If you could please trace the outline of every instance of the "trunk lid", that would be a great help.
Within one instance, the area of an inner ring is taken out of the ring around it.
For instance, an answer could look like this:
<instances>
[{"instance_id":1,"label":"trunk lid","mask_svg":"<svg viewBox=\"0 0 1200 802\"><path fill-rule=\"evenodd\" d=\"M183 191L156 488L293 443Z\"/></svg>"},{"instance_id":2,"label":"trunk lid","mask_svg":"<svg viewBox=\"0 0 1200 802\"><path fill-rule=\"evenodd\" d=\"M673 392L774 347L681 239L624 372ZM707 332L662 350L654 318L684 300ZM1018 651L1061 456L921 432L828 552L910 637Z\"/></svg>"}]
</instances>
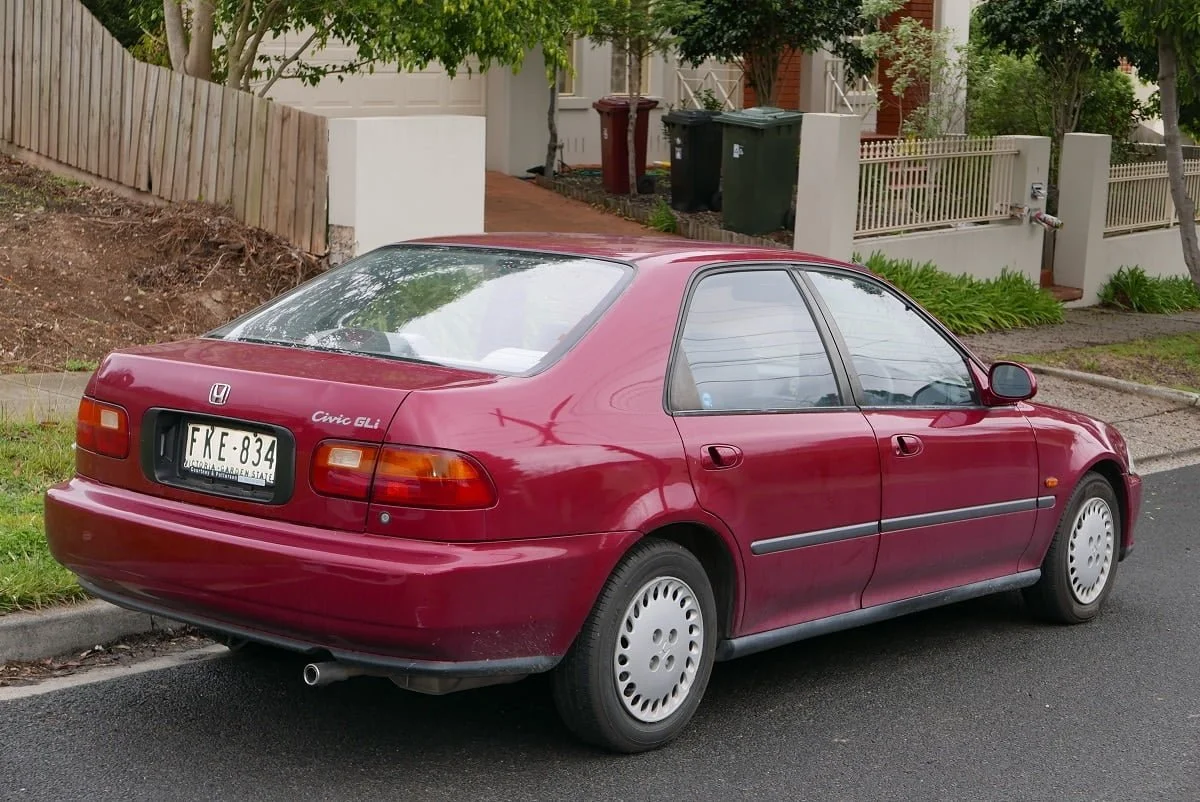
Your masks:
<instances>
[{"instance_id":1,"label":"trunk lid","mask_svg":"<svg viewBox=\"0 0 1200 802\"><path fill-rule=\"evenodd\" d=\"M210 339L199 339L116 352L106 359L88 385L89 396L124 407L129 416L131 452L126 460L114 460L82 451L76 452L80 473L106 483L162 497L240 513L324 527L360 531L366 527L367 502L318 496L309 482L312 457L318 444L331 438L381 444L392 420L410 391L490 383L496 377L430 365L355 355Z\"/></svg>"}]
</instances>

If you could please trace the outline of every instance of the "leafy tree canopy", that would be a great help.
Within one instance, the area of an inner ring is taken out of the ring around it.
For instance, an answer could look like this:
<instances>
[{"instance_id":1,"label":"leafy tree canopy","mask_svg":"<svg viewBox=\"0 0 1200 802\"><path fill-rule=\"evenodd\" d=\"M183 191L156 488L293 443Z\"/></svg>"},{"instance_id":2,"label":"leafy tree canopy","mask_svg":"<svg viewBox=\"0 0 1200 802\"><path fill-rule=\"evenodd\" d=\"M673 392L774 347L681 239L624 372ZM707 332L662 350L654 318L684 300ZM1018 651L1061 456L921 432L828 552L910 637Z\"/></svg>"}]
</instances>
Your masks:
<instances>
[{"instance_id":1,"label":"leafy tree canopy","mask_svg":"<svg viewBox=\"0 0 1200 802\"><path fill-rule=\"evenodd\" d=\"M158 6L143 11L142 26L146 31L164 28L174 69L248 90L254 82L265 82L262 92L279 78L293 78L314 84L326 75L367 70L382 62L410 69L421 69L436 61L452 76L473 60L482 70L497 64L518 67L530 49L541 44L551 68L567 64L567 43L562 31L586 28L594 7L576 0L190 0L162 0ZM333 39L352 47L355 56L349 63L330 66L318 54ZM283 56L268 57L261 54L262 41L289 35L294 42Z\"/></svg>"},{"instance_id":2,"label":"leafy tree canopy","mask_svg":"<svg viewBox=\"0 0 1200 802\"><path fill-rule=\"evenodd\" d=\"M835 54L845 58L852 74L866 74L873 63L851 39L865 32L868 22L860 15L861 0L664 0L670 7L671 26L681 58L694 66L712 58L741 64L750 83L765 106L777 103L776 76L788 51L813 52L829 46Z\"/></svg>"}]
</instances>

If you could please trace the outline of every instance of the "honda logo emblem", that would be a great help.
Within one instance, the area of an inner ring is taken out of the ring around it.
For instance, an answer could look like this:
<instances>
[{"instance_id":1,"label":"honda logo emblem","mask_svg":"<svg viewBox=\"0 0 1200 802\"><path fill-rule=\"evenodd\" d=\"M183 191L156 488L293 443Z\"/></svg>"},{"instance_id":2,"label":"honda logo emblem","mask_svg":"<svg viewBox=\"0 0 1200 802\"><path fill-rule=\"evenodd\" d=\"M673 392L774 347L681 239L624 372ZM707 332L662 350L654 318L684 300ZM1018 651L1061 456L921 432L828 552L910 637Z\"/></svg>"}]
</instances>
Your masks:
<instances>
[{"instance_id":1,"label":"honda logo emblem","mask_svg":"<svg viewBox=\"0 0 1200 802\"><path fill-rule=\"evenodd\" d=\"M231 389L229 384L221 383L212 384L210 391L209 402L215 405L225 405L228 399Z\"/></svg>"}]
</instances>

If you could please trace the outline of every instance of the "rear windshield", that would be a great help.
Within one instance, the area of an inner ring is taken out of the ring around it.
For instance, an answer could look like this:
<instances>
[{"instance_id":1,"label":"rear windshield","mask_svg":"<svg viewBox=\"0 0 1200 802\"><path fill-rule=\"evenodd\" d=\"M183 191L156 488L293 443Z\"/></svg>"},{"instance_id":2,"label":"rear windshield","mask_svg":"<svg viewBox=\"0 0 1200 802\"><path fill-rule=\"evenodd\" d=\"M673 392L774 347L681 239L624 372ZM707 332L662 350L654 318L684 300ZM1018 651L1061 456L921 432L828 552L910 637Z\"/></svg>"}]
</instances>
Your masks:
<instances>
[{"instance_id":1,"label":"rear windshield","mask_svg":"<svg viewBox=\"0 0 1200 802\"><path fill-rule=\"evenodd\" d=\"M595 259L536 253L440 246L394 246L367 253L211 333L210 337L370 355L506 374L530 373L548 366L573 344L620 292L632 270L628 266Z\"/></svg>"}]
</instances>

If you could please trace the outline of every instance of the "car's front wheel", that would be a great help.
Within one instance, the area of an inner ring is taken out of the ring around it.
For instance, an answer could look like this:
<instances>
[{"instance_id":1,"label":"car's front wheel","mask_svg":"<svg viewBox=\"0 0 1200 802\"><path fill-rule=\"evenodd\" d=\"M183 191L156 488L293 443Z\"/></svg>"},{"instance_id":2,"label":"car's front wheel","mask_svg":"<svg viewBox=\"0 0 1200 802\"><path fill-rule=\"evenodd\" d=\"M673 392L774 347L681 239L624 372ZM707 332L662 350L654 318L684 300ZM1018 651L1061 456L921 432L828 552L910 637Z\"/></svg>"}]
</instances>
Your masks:
<instances>
[{"instance_id":1,"label":"car's front wheel","mask_svg":"<svg viewBox=\"0 0 1200 802\"><path fill-rule=\"evenodd\" d=\"M566 725L583 740L619 752L640 752L660 747L677 737L692 717L703 696L711 672L717 637L716 609L711 584L701 564L690 552L673 542L649 540L635 546L611 575L575 643L554 674L555 703Z\"/></svg>"},{"instance_id":2,"label":"car's front wheel","mask_svg":"<svg viewBox=\"0 0 1200 802\"><path fill-rule=\"evenodd\" d=\"M1122 528L1120 509L1115 491L1107 479L1096 473L1087 473L1071 497L1043 563L1040 581L1025 591L1026 603L1040 616L1059 623L1074 624L1086 622L1098 614L1115 581Z\"/></svg>"}]
</instances>

